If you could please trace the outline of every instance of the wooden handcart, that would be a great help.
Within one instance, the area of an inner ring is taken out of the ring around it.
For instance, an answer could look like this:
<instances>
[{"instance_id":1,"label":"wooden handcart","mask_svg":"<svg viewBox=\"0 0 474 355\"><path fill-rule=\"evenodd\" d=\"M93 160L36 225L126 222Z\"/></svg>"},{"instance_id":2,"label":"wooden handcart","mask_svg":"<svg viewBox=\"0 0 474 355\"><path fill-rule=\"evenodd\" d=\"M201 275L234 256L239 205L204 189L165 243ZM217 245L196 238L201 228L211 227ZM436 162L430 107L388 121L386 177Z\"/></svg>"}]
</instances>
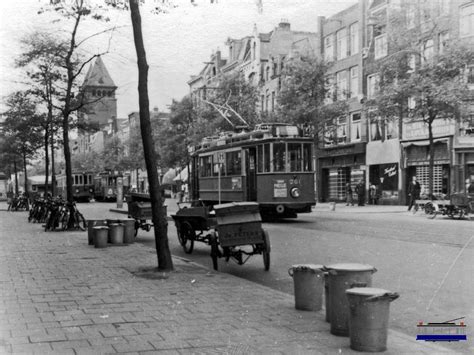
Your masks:
<instances>
[{"instance_id":1,"label":"wooden handcart","mask_svg":"<svg viewBox=\"0 0 474 355\"><path fill-rule=\"evenodd\" d=\"M444 199L442 200L417 200L413 211L415 214L418 209L424 210L425 214L427 214L428 218L434 219L438 215L445 215L451 218L461 219L470 216L468 215L474 213L474 194L464 193L452 193L449 200Z\"/></svg>"},{"instance_id":2,"label":"wooden handcart","mask_svg":"<svg viewBox=\"0 0 474 355\"><path fill-rule=\"evenodd\" d=\"M212 206L181 207L173 217L177 229L178 239L185 253L192 253L195 241L202 242L211 246L211 256L214 270L218 270L218 258L224 257L226 261L233 260L239 265L244 265L252 255L262 254L265 271L270 269L270 242L268 233L261 227L261 218L258 204L253 202L235 202Z\"/></svg>"},{"instance_id":3,"label":"wooden handcart","mask_svg":"<svg viewBox=\"0 0 474 355\"><path fill-rule=\"evenodd\" d=\"M130 193L127 197L128 213L128 217L135 219L135 237L137 234L139 229L150 231L153 226L152 219L152 214L151 199L149 194L141 193ZM163 207L166 208L166 206Z\"/></svg>"}]
</instances>

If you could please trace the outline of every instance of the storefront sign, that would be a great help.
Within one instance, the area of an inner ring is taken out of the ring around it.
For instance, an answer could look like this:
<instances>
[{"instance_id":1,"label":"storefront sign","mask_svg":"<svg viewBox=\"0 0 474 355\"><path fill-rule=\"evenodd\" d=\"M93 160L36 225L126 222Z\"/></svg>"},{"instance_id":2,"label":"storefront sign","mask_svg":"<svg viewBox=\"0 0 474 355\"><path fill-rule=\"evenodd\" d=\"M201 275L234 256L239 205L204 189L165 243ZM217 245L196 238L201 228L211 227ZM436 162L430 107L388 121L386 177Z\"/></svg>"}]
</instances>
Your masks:
<instances>
[{"instance_id":1,"label":"storefront sign","mask_svg":"<svg viewBox=\"0 0 474 355\"><path fill-rule=\"evenodd\" d=\"M365 153L365 144L354 144L352 145L335 148L323 149L318 150L318 156L321 157L327 157L338 156L356 154L361 153Z\"/></svg>"},{"instance_id":2,"label":"storefront sign","mask_svg":"<svg viewBox=\"0 0 474 355\"><path fill-rule=\"evenodd\" d=\"M287 185L285 180L274 180L274 197L277 198L286 198L287 196Z\"/></svg>"},{"instance_id":3,"label":"storefront sign","mask_svg":"<svg viewBox=\"0 0 474 355\"><path fill-rule=\"evenodd\" d=\"M384 169L384 175L388 176L386 177L391 177L396 175L397 173L397 166L395 165L392 166Z\"/></svg>"},{"instance_id":4,"label":"storefront sign","mask_svg":"<svg viewBox=\"0 0 474 355\"><path fill-rule=\"evenodd\" d=\"M428 125L423 121L418 121L414 122L407 122L403 124L403 139L408 140L428 138ZM435 119L432 124L433 137L441 137L450 135L454 135L455 131L455 124L454 120L448 119Z\"/></svg>"}]
</instances>

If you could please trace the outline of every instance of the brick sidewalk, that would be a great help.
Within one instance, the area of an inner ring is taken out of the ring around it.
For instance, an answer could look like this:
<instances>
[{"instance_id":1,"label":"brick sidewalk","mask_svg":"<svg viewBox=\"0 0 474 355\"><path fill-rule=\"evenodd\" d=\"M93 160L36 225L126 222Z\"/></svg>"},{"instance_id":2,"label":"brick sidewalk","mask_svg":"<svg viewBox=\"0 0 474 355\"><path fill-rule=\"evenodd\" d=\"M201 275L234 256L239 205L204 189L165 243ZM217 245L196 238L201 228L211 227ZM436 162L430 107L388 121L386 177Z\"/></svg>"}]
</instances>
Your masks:
<instances>
[{"instance_id":1,"label":"brick sidewalk","mask_svg":"<svg viewBox=\"0 0 474 355\"><path fill-rule=\"evenodd\" d=\"M227 274L212 271L174 257L175 271L167 274L152 271L157 264L155 251L140 244L96 249L87 245L87 232L44 232L40 225L26 223L26 212L6 212L0 204L0 353L79 354L129 353L138 354L209 354L305 354L356 353L350 349L348 337L337 337L329 334L329 324L324 321L324 312L307 312L294 310L294 297ZM435 345L416 342L414 338L390 330L387 354L417 353L428 354L449 351Z\"/></svg>"}]
</instances>

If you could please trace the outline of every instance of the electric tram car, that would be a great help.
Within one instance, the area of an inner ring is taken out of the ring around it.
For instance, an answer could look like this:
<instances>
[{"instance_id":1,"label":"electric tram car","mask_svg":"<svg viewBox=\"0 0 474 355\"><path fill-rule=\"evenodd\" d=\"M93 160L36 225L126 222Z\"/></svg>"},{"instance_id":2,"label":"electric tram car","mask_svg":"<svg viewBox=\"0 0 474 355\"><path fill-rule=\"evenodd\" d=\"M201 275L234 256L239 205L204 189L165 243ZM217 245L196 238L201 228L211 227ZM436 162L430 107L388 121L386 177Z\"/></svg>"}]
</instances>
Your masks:
<instances>
[{"instance_id":1,"label":"electric tram car","mask_svg":"<svg viewBox=\"0 0 474 355\"><path fill-rule=\"evenodd\" d=\"M73 200L80 202L89 202L91 198L93 198L94 194L93 173L89 172L72 171L73 191ZM56 177L57 183L57 194L61 196L65 199L67 198L66 175L62 174Z\"/></svg>"},{"instance_id":2,"label":"electric tram car","mask_svg":"<svg viewBox=\"0 0 474 355\"><path fill-rule=\"evenodd\" d=\"M313 161L313 143L311 137L305 136L302 129L294 125L272 123L257 125L254 131L237 133L233 132L222 134L218 137L205 138L199 146L189 148L191 159L190 195L192 200L210 206L222 203L251 201L258 202L263 217L290 218L297 217L297 213L309 213L315 204L315 191Z\"/></svg>"},{"instance_id":3,"label":"electric tram car","mask_svg":"<svg viewBox=\"0 0 474 355\"><path fill-rule=\"evenodd\" d=\"M122 173L111 171L106 171L97 174L94 178L94 183L95 199L98 201L117 201L117 178L122 177ZM123 182L124 196L128 191L127 187L126 179L125 178Z\"/></svg>"}]
</instances>

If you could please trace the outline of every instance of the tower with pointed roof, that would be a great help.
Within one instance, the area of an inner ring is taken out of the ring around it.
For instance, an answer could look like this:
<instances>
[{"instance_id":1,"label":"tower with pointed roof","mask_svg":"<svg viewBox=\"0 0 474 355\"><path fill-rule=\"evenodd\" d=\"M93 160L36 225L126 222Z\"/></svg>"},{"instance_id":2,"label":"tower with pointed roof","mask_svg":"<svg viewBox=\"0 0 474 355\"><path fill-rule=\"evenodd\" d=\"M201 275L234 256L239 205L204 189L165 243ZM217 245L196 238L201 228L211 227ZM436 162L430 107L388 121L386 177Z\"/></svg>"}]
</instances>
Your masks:
<instances>
[{"instance_id":1,"label":"tower with pointed roof","mask_svg":"<svg viewBox=\"0 0 474 355\"><path fill-rule=\"evenodd\" d=\"M117 115L117 100L115 94L117 87L111 77L105 66L105 65L100 56L98 56L93 65L90 66L82 86L82 92L87 103L83 112L84 118L89 122L98 123L100 128L104 128L111 123L113 128L115 126Z\"/></svg>"}]
</instances>

